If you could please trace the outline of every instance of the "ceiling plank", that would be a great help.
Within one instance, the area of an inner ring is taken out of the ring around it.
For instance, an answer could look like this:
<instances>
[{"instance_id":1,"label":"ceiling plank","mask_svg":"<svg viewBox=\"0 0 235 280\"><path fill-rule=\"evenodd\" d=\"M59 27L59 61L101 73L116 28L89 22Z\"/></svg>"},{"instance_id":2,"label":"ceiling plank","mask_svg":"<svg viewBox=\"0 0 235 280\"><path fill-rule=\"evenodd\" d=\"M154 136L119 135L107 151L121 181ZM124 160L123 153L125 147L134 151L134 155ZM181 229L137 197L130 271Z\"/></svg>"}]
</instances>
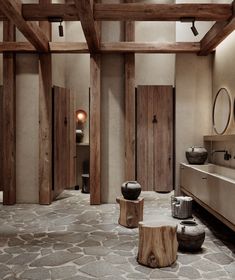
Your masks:
<instances>
[{"instance_id":1,"label":"ceiling plank","mask_svg":"<svg viewBox=\"0 0 235 280\"><path fill-rule=\"evenodd\" d=\"M198 52L200 49L200 43L197 42L193 43L184 42L174 43L148 43L126 42L118 42L112 43L114 42L110 43L101 43L100 50L103 53L129 53L133 52L134 53L191 53Z\"/></svg>"},{"instance_id":2,"label":"ceiling plank","mask_svg":"<svg viewBox=\"0 0 235 280\"><path fill-rule=\"evenodd\" d=\"M135 3L126 3L122 4L95 4L94 15L95 20L108 20L112 21L121 20L148 21L177 21L184 17L194 17L198 21L219 21L226 20L232 16L232 8L231 4L157 4Z\"/></svg>"},{"instance_id":3,"label":"ceiling plank","mask_svg":"<svg viewBox=\"0 0 235 280\"><path fill-rule=\"evenodd\" d=\"M235 30L235 1L233 1L233 15L228 21L216 22L212 27L206 34L202 39L200 43L201 45L201 50L198 55L207 55L213 51L221 42Z\"/></svg>"},{"instance_id":4,"label":"ceiling plank","mask_svg":"<svg viewBox=\"0 0 235 280\"><path fill-rule=\"evenodd\" d=\"M26 22L23 17L22 14L21 10L22 8L22 4L20 0L1 0L0 3L0 10L6 15L9 20L11 20L22 33L30 43L32 43L38 51L42 51L44 52L48 51L48 39L37 24L32 22Z\"/></svg>"},{"instance_id":5,"label":"ceiling plank","mask_svg":"<svg viewBox=\"0 0 235 280\"><path fill-rule=\"evenodd\" d=\"M87 42L90 53L95 52L99 49L99 40L100 34L97 26L94 20L93 15L93 0L75 0L75 4L77 8L78 15L79 15L84 34Z\"/></svg>"}]
</instances>

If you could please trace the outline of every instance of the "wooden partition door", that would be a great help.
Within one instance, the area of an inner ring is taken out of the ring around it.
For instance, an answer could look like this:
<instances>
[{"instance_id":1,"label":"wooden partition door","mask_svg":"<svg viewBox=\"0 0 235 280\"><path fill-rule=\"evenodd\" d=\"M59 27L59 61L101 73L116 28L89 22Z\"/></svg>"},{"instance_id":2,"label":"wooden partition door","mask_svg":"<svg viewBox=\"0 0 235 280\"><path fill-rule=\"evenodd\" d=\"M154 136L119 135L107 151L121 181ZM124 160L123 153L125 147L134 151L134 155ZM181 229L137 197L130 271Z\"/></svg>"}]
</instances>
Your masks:
<instances>
[{"instance_id":1,"label":"wooden partition door","mask_svg":"<svg viewBox=\"0 0 235 280\"><path fill-rule=\"evenodd\" d=\"M140 183L143 190L149 191L170 192L173 188L173 111L173 90L172 86L138 86L137 93L137 179Z\"/></svg>"},{"instance_id":2,"label":"wooden partition door","mask_svg":"<svg viewBox=\"0 0 235 280\"><path fill-rule=\"evenodd\" d=\"M76 138L75 119L74 102L73 93L68 89L63 88L59 87L53 87L53 146L53 174L53 198L57 197L64 189L75 186L76 152Z\"/></svg>"}]
</instances>

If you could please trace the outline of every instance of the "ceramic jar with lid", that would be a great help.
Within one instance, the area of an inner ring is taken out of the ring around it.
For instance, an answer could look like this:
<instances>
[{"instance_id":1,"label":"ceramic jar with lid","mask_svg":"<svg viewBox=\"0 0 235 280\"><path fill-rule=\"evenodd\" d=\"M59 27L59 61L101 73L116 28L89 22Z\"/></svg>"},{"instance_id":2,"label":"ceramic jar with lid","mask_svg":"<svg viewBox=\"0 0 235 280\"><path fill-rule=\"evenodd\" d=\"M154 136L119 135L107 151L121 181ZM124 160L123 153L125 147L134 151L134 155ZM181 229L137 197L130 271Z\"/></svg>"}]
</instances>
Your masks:
<instances>
[{"instance_id":1,"label":"ceramic jar with lid","mask_svg":"<svg viewBox=\"0 0 235 280\"><path fill-rule=\"evenodd\" d=\"M190 165L191 164L204 164L207 158L208 154L207 150L203 147L198 147L194 146L189 148L186 150L186 157Z\"/></svg>"},{"instance_id":2,"label":"ceramic jar with lid","mask_svg":"<svg viewBox=\"0 0 235 280\"><path fill-rule=\"evenodd\" d=\"M187 251L195 251L200 250L201 247L205 239L205 231L203 227L197 224L197 222L193 220L185 220L187 221L183 221L178 224L177 231L177 238L179 245L179 249Z\"/></svg>"},{"instance_id":3,"label":"ceramic jar with lid","mask_svg":"<svg viewBox=\"0 0 235 280\"><path fill-rule=\"evenodd\" d=\"M127 181L123 183L121 187L121 191L124 198L128 200L136 200L139 196L141 192L141 185L136 181Z\"/></svg>"}]
</instances>

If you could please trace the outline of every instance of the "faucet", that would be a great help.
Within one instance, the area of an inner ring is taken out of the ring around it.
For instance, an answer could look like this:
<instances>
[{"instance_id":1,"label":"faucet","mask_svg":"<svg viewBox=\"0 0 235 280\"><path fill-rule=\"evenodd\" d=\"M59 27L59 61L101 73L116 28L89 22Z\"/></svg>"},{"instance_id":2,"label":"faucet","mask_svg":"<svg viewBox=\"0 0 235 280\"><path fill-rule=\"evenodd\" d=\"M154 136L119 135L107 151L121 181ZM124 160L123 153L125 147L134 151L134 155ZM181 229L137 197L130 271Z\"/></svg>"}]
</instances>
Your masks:
<instances>
[{"instance_id":1,"label":"faucet","mask_svg":"<svg viewBox=\"0 0 235 280\"><path fill-rule=\"evenodd\" d=\"M212 157L214 153L221 153L219 152L224 153L224 160L227 160L231 159L231 154L229 154L227 150L213 150L211 153Z\"/></svg>"}]
</instances>

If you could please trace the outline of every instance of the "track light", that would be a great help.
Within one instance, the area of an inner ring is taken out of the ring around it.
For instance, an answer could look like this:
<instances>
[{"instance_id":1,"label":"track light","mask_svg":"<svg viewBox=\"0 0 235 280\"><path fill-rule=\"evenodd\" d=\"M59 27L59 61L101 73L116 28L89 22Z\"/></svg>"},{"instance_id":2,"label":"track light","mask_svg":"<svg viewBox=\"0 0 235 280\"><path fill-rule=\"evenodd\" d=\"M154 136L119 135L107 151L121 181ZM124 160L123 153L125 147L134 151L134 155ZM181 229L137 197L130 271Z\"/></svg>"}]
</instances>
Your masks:
<instances>
[{"instance_id":1,"label":"track light","mask_svg":"<svg viewBox=\"0 0 235 280\"><path fill-rule=\"evenodd\" d=\"M64 36L64 32L62 22L63 22L63 18L61 17L49 17L48 20L50 22L58 22L60 23L58 27L59 32L59 36L62 37Z\"/></svg>"},{"instance_id":2,"label":"track light","mask_svg":"<svg viewBox=\"0 0 235 280\"><path fill-rule=\"evenodd\" d=\"M199 33L195 26L195 18L193 17L183 17L179 20L184 23L184 22L188 23L191 22L192 24L192 28L191 26L192 33L195 35L193 36L197 36Z\"/></svg>"},{"instance_id":3,"label":"track light","mask_svg":"<svg viewBox=\"0 0 235 280\"><path fill-rule=\"evenodd\" d=\"M193 36L197 36L199 34L198 31L195 26L195 22L193 19L192 24L192 28L191 26L192 33L195 35Z\"/></svg>"},{"instance_id":4,"label":"track light","mask_svg":"<svg viewBox=\"0 0 235 280\"><path fill-rule=\"evenodd\" d=\"M58 25L59 31L59 36L62 37L64 36L63 27L62 22L61 20L59 27Z\"/></svg>"}]
</instances>

